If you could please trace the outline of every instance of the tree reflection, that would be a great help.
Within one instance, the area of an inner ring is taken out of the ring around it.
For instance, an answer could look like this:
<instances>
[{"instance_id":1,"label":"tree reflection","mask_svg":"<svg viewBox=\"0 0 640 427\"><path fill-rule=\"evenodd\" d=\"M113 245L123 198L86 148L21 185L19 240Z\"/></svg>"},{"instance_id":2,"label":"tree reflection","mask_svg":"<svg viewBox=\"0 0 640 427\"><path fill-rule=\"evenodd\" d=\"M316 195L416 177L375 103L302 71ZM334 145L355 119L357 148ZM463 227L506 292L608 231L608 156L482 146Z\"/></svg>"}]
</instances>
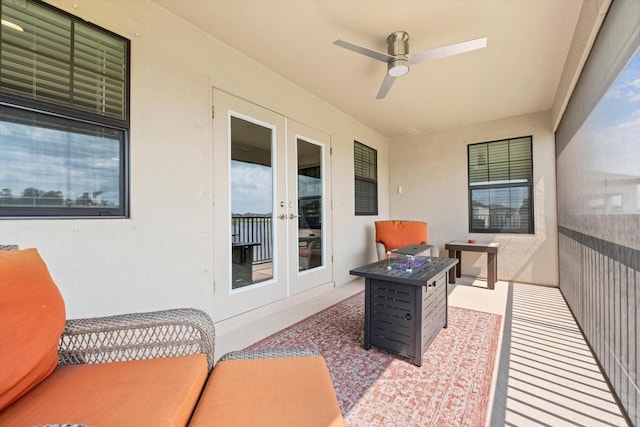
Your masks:
<instances>
[{"instance_id":1,"label":"tree reflection","mask_svg":"<svg viewBox=\"0 0 640 427\"><path fill-rule=\"evenodd\" d=\"M82 195L76 198L65 198L63 192L59 190L53 190L45 191L32 187L26 187L19 196L14 195L11 189L7 188L0 189L0 206L25 207L31 206L70 207L112 207L117 205L111 201L99 198L103 193L103 191L83 192Z\"/></svg>"}]
</instances>

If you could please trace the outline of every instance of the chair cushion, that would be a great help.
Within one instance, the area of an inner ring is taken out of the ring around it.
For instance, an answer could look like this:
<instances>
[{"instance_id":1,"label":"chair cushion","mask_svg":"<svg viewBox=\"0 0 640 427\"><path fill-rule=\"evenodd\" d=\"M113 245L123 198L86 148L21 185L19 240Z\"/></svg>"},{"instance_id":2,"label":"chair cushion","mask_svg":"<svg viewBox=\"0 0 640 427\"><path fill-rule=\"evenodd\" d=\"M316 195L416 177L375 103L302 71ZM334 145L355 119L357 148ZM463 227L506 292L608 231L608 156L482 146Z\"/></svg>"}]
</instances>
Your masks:
<instances>
[{"instance_id":1,"label":"chair cushion","mask_svg":"<svg viewBox=\"0 0 640 427\"><path fill-rule=\"evenodd\" d=\"M344 425L334 387L326 363L321 356L228 360L217 363L210 377L189 426L259 426L263 427L278 426L336 427Z\"/></svg>"},{"instance_id":2,"label":"chair cushion","mask_svg":"<svg viewBox=\"0 0 640 427\"><path fill-rule=\"evenodd\" d=\"M37 385L54 371L58 362L58 343L65 324L65 308L63 299L46 266L36 249L0 251L0 411Z\"/></svg>"},{"instance_id":3,"label":"chair cushion","mask_svg":"<svg viewBox=\"0 0 640 427\"><path fill-rule=\"evenodd\" d=\"M375 221L376 237L376 242L383 243L386 251L392 250L409 245L416 244L427 244L427 222L400 220L390 220L386 221Z\"/></svg>"},{"instance_id":4,"label":"chair cushion","mask_svg":"<svg viewBox=\"0 0 640 427\"><path fill-rule=\"evenodd\" d=\"M60 366L44 381L0 414L0 426L28 426L52 423L70 423L97 426L186 426L205 383L208 371L206 356L202 354L185 356L98 364Z\"/></svg>"}]
</instances>

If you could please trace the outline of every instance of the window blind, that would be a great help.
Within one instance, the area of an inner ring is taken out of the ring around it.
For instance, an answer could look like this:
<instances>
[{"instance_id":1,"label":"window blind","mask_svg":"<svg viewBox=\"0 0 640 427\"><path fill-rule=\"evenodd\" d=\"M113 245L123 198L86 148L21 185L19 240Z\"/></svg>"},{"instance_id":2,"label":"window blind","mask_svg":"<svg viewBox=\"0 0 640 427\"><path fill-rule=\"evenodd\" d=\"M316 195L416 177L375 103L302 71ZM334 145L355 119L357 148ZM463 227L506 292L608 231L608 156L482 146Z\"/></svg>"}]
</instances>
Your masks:
<instances>
[{"instance_id":1,"label":"window blind","mask_svg":"<svg viewBox=\"0 0 640 427\"><path fill-rule=\"evenodd\" d=\"M355 141L354 146L355 174L356 176L372 180L377 180L377 151L360 143L356 142Z\"/></svg>"},{"instance_id":2,"label":"window blind","mask_svg":"<svg viewBox=\"0 0 640 427\"><path fill-rule=\"evenodd\" d=\"M355 215L377 215L378 211L377 198L377 151L354 140L354 162L355 184Z\"/></svg>"},{"instance_id":3,"label":"window blind","mask_svg":"<svg viewBox=\"0 0 640 427\"><path fill-rule=\"evenodd\" d=\"M0 60L0 91L15 95L121 120L127 120L127 89L128 41L121 37L34 2L2 0L0 8L3 23L0 27L0 41L2 45Z\"/></svg>"},{"instance_id":4,"label":"window blind","mask_svg":"<svg viewBox=\"0 0 640 427\"><path fill-rule=\"evenodd\" d=\"M486 184L515 183L532 182L531 137L529 137L486 143L469 145L469 184L473 186Z\"/></svg>"}]
</instances>

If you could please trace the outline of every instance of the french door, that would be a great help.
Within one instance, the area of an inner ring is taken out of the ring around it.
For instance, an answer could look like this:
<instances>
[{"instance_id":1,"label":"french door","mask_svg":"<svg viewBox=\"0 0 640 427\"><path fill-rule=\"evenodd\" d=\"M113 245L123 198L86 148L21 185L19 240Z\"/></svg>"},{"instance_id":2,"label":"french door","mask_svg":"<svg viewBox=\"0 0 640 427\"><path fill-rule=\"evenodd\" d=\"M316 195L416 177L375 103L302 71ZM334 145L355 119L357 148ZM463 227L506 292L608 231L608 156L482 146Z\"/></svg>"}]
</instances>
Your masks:
<instances>
[{"instance_id":1,"label":"french door","mask_svg":"<svg viewBox=\"0 0 640 427\"><path fill-rule=\"evenodd\" d=\"M288 182L289 203L292 210L297 213L289 214L289 218L295 219L288 224L289 271L290 291L293 294L308 290L318 285L332 281L331 238L331 181L329 164L330 160L330 138L327 134L292 120L288 120L287 138Z\"/></svg>"},{"instance_id":2,"label":"french door","mask_svg":"<svg viewBox=\"0 0 640 427\"><path fill-rule=\"evenodd\" d=\"M330 138L326 134L288 119L284 116L214 88L213 97L215 112L213 122L213 155L214 307L214 321L223 320L291 296L332 280L331 246L330 183Z\"/></svg>"}]
</instances>

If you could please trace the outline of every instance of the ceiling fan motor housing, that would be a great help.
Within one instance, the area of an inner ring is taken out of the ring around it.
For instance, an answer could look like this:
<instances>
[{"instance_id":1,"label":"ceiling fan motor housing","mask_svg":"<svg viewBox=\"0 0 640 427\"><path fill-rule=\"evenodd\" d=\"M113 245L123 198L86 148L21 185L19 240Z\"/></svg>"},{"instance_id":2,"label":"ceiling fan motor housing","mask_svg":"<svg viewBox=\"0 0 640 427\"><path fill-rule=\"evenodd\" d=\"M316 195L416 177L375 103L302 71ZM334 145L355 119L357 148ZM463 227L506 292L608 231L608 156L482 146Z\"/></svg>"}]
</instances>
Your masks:
<instances>
[{"instance_id":1,"label":"ceiling fan motor housing","mask_svg":"<svg viewBox=\"0 0 640 427\"><path fill-rule=\"evenodd\" d=\"M388 74L394 77L398 77L407 74L409 70L409 61L407 56L409 53L409 35L404 31L396 31L388 36L387 40L388 44L388 54L395 58L389 60L388 65Z\"/></svg>"}]
</instances>

